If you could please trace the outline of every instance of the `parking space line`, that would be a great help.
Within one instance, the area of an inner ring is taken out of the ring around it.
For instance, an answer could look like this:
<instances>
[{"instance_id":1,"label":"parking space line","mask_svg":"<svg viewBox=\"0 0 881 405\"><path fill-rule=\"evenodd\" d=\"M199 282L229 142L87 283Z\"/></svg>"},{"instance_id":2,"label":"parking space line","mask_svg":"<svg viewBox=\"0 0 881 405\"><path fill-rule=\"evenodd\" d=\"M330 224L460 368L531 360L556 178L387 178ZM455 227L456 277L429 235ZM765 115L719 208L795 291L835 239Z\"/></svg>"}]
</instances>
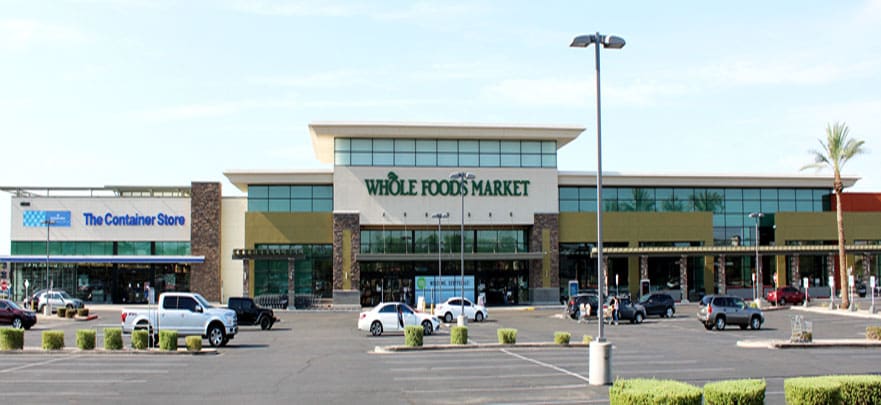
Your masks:
<instances>
[{"instance_id":1,"label":"parking space line","mask_svg":"<svg viewBox=\"0 0 881 405\"><path fill-rule=\"evenodd\" d=\"M0 369L0 373L9 373L21 370L31 371L26 369L30 368L39 367L58 362L68 359L74 359L80 356L72 356L74 357L51 358L48 360L42 362L25 364L22 365L4 369Z\"/></svg>"},{"instance_id":2,"label":"parking space line","mask_svg":"<svg viewBox=\"0 0 881 405\"><path fill-rule=\"evenodd\" d=\"M620 372L616 372L616 374L643 375L648 376L656 374L673 374L692 373L709 372L730 371L734 371L737 369L728 367L730 368L699 368L677 369L673 370L669 369L659 370L649 370L643 369L629 370Z\"/></svg>"},{"instance_id":3,"label":"parking space line","mask_svg":"<svg viewBox=\"0 0 881 405\"><path fill-rule=\"evenodd\" d=\"M534 378L559 377L559 373L546 373L542 374L519 374L495 375L467 376L467 380L492 379L524 378ZM448 376L427 375L423 376L396 377L392 380L399 381L412 381L429 380L433 381L438 380L457 380L465 378L461 375Z\"/></svg>"},{"instance_id":4,"label":"parking space line","mask_svg":"<svg viewBox=\"0 0 881 405\"><path fill-rule=\"evenodd\" d=\"M589 381L589 379L581 375L561 368L541 361L523 356L519 354L510 352L506 349L502 349L501 352L521 359L543 367L549 368L571 376L587 382Z\"/></svg>"},{"instance_id":5,"label":"parking space line","mask_svg":"<svg viewBox=\"0 0 881 405\"><path fill-rule=\"evenodd\" d=\"M403 391L407 393L422 394L432 394L455 393L482 392L504 392L527 391L561 390L570 389L590 388L589 384L571 384L567 385L542 386L524 387L501 387L493 388L489 387L453 389L446 387L435 390L419 390Z\"/></svg>"}]
</instances>

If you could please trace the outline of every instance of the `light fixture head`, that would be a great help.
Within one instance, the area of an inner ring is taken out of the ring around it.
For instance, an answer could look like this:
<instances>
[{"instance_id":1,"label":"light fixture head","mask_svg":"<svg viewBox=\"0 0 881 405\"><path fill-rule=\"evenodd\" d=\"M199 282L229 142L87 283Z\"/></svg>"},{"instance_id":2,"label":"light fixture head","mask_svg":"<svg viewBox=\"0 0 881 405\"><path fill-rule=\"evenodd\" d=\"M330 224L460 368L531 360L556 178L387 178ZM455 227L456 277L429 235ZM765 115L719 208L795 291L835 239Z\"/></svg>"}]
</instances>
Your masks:
<instances>
[{"instance_id":1,"label":"light fixture head","mask_svg":"<svg viewBox=\"0 0 881 405\"><path fill-rule=\"evenodd\" d=\"M588 34L586 35L580 35L574 38L569 47L586 47L592 44L597 42L595 34Z\"/></svg>"}]
</instances>

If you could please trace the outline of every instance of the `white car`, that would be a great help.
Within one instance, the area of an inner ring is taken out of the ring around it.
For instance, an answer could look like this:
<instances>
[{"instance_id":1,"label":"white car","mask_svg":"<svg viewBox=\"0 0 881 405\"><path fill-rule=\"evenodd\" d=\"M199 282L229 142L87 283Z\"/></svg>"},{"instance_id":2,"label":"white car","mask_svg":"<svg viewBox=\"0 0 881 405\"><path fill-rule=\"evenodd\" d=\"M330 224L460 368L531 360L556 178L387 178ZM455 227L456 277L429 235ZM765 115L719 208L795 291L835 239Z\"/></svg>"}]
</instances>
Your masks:
<instances>
[{"instance_id":1,"label":"white car","mask_svg":"<svg viewBox=\"0 0 881 405\"><path fill-rule=\"evenodd\" d=\"M379 336L385 331L403 331L406 326L423 326L423 335L430 335L440 328L440 322L437 317L431 315L426 313L418 313L405 303L392 302L390 303L381 303L369 310L360 313L358 324L358 330L368 331L374 336Z\"/></svg>"},{"instance_id":2,"label":"white car","mask_svg":"<svg viewBox=\"0 0 881 405\"><path fill-rule=\"evenodd\" d=\"M450 323L461 314L463 301L464 299L464 313L467 318L474 321L481 322L488 318L488 312L485 306L481 305L476 305L466 298L452 297L445 302L441 303L435 308L434 313L436 316L442 318L445 322Z\"/></svg>"},{"instance_id":3,"label":"white car","mask_svg":"<svg viewBox=\"0 0 881 405\"><path fill-rule=\"evenodd\" d=\"M43 313L46 302L50 303L54 313L59 307L64 307L70 309L76 309L83 308L84 304L82 300L73 297L63 290L52 290L41 293L38 299L39 306L38 311Z\"/></svg>"}]
</instances>

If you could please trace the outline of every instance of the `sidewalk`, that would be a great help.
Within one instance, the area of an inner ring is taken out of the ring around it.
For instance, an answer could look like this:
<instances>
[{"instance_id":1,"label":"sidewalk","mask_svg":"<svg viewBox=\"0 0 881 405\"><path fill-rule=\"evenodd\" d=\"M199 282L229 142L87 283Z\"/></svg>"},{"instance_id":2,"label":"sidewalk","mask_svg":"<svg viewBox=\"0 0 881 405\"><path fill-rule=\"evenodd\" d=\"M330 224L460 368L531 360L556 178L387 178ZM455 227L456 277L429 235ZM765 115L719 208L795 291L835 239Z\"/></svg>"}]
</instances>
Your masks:
<instances>
[{"instance_id":1,"label":"sidewalk","mask_svg":"<svg viewBox=\"0 0 881 405\"><path fill-rule=\"evenodd\" d=\"M881 320L881 314L875 313L876 314L870 313L868 309L860 309L855 311L851 311L844 309L829 309L828 299L826 302L818 301L806 307L799 305L794 305L789 308L792 310L807 312L828 314L860 318L869 319L877 319ZM881 307L881 302L876 306Z\"/></svg>"}]
</instances>

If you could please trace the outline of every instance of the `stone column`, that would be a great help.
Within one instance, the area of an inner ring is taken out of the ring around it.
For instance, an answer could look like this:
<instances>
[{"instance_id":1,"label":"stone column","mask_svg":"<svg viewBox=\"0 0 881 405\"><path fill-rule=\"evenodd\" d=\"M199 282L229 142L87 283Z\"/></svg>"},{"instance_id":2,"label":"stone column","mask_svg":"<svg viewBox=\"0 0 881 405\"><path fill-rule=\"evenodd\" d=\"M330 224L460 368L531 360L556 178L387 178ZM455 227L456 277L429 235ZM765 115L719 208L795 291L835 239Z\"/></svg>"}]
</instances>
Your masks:
<instances>
[{"instance_id":1,"label":"stone column","mask_svg":"<svg viewBox=\"0 0 881 405\"><path fill-rule=\"evenodd\" d=\"M726 270L726 256L721 254L718 258L718 276L717 280L719 292L719 294L726 294L727 285Z\"/></svg>"},{"instance_id":2,"label":"stone column","mask_svg":"<svg viewBox=\"0 0 881 405\"><path fill-rule=\"evenodd\" d=\"M246 258L242 259L243 267L243 277L242 275L243 282L243 297L250 297L250 260Z\"/></svg>"},{"instance_id":3,"label":"stone column","mask_svg":"<svg viewBox=\"0 0 881 405\"><path fill-rule=\"evenodd\" d=\"M191 186L191 209L190 220L191 234L190 239L192 256L204 256L204 262L191 265L190 282L190 287L192 291L200 293L210 301L218 302L222 301L221 292L221 262L220 258L221 246L221 183L193 182Z\"/></svg>"},{"instance_id":4,"label":"stone column","mask_svg":"<svg viewBox=\"0 0 881 405\"><path fill-rule=\"evenodd\" d=\"M530 301L534 304L546 304L559 303L560 297L559 262L559 214L553 213L541 214L537 212L534 216L534 224L530 233L529 252L541 252L543 258L529 261L529 291Z\"/></svg>"},{"instance_id":5,"label":"stone column","mask_svg":"<svg viewBox=\"0 0 881 405\"><path fill-rule=\"evenodd\" d=\"M791 263L791 268L792 280L789 282L793 285L797 285L801 284L800 263L800 256L796 254L792 256Z\"/></svg>"},{"instance_id":6,"label":"stone column","mask_svg":"<svg viewBox=\"0 0 881 405\"><path fill-rule=\"evenodd\" d=\"M360 213L333 213L333 306L360 306L360 268L356 257L360 250Z\"/></svg>"},{"instance_id":7,"label":"stone column","mask_svg":"<svg viewBox=\"0 0 881 405\"><path fill-rule=\"evenodd\" d=\"M640 262L639 266L640 272L640 278L639 282L641 283L641 280L650 278L649 277L648 272L648 257L643 255L639 257Z\"/></svg>"},{"instance_id":8,"label":"stone column","mask_svg":"<svg viewBox=\"0 0 881 405\"><path fill-rule=\"evenodd\" d=\"M679 261L680 279L681 302L686 303L688 302L688 290L687 267L688 259L686 255L681 256Z\"/></svg>"},{"instance_id":9,"label":"stone column","mask_svg":"<svg viewBox=\"0 0 881 405\"><path fill-rule=\"evenodd\" d=\"M605 292L605 296L608 296L609 288L609 283L608 266L609 260L607 256L604 256L602 266L603 276L605 284L603 287Z\"/></svg>"},{"instance_id":10,"label":"stone column","mask_svg":"<svg viewBox=\"0 0 881 405\"><path fill-rule=\"evenodd\" d=\"M288 286L288 309L295 309L295 298L296 294L295 285L295 257L288 257L288 279L289 277Z\"/></svg>"}]
</instances>

